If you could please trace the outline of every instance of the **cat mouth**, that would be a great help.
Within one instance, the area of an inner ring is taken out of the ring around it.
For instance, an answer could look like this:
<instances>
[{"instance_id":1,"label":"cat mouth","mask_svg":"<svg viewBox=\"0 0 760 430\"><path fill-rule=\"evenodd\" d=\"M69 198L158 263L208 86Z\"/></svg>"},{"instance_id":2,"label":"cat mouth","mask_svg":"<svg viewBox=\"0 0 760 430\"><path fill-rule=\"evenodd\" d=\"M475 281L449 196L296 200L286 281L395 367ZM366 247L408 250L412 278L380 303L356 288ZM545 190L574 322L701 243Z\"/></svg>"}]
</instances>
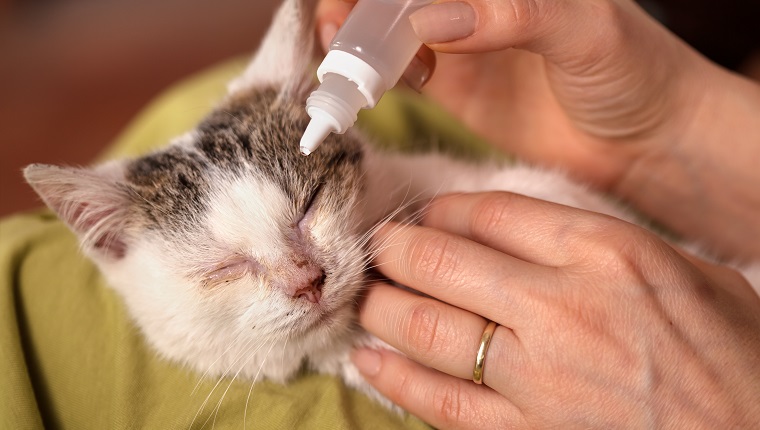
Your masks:
<instances>
[{"instance_id":1,"label":"cat mouth","mask_svg":"<svg viewBox=\"0 0 760 430\"><path fill-rule=\"evenodd\" d=\"M341 327L350 325L352 320L355 320L358 309L355 305L358 291L352 294L348 292L353 289L350 284L345 284L328 286L322 278L316 285L315 289L304 288L300 297L294 297L294 304L303 311L298 332L305 333L326 330L336 330L340 331ZM326 275L325 279L330 277Z\"/></svg>"},{"instance_id":2,"label":"cat mouth","mask_svg":"<svg viewBox=\"0 0 760 430\"><path fill-rule=\"evenodd\" d=\"M330 329L335 324L339 322L336 314L340 313L338 310L328 307L323 303L315 303L313 304L309 303L309 309L308 313L312 313L313 316L310 321L303 325L300 331L303 333L309 333L321 330Z\"/></svg>"},{"instance_id":3,"label":"cat mouth","mask_svg":"<svg viewBox=\"0 0 760 430\"><path fill-rule=\"evenodd\" d=\"M314 313L313 317L306 321L302 319L292 326L292 331L300 336L306 335L310 335L314 333L328 329L334 324L334 319L333 312L328 311L325 309L319 310L315 309L311 309L309 313Z\"/></svg>"}]
</instances>

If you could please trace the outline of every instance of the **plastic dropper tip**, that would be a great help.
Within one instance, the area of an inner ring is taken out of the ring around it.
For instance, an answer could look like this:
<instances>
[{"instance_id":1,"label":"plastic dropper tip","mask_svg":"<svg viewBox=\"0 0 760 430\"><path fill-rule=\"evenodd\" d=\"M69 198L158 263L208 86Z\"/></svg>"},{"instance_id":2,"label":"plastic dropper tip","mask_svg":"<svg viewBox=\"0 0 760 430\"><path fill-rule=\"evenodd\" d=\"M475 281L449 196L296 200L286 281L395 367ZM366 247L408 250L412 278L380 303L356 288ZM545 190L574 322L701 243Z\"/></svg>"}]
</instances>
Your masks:
<instances>
[{"instance_id":1,"label":"plastic dropper tip","mask_svg":"<svg viewBox=\"0 0 760 430\"><path fill-rule=\"evenodd\" d=\"M327 136L335 130L328 120L327 122L319 116L315 116L309 123L300 141L300 150L303 155L309 155L322 143Z\"/></svg>"}]
</instances>

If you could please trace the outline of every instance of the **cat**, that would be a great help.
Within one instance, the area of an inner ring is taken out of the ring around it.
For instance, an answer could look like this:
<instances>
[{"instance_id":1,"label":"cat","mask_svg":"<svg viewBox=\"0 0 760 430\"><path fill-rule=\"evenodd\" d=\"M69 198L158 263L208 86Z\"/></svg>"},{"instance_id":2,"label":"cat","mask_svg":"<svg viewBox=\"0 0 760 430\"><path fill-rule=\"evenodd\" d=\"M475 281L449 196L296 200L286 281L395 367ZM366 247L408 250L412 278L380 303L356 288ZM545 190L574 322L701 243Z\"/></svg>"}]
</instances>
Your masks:
<instances>
[{"instance_id":1,"label":"cat","mask_svg":"<svg viewBox=\"0 0 760 430\"><path fill-rule=\"evenodd\" d=\"M93 260L114 290L120 295L131 317L156 353L208 376L223 376L233 367L240 377L287 383L305 363L312 371L339 376L344 382L392 408L391 404L362 379L348 355L355 346L388 347L357 326L356 304L367 283L371 251L367 245L374 227L389 219L410 216L438 193L506 190L635 221L629 213L616 204L557 173L522 165L472 164L437 154L391 154L374 148L357 130L331 136L308 158L300 154L298 142L310 118L305 114L305 100L313 86L312 58L314 1L287 0L276 14L274 22L248 68L230 84L227 97L195 129L173 140L167 147L139 158L110 161L90 169L31 164L23 174L39 195L78 236L83 252Z\"/></svg>"}]
</instances>

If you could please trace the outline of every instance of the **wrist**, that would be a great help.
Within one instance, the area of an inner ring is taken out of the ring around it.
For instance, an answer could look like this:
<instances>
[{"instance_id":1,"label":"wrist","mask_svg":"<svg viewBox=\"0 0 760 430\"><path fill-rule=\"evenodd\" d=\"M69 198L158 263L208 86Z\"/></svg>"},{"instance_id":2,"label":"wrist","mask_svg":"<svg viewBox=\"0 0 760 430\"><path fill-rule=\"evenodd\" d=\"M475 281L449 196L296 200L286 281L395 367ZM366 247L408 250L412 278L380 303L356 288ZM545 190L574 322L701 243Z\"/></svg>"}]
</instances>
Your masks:
<instances>
[{"instance_id":1,"label":"wrist","mask_svg":"<svg viewBox=\"0 0 760 430\"><path fill-rule=\"evenodd\" d=\"M689 239L696 239L723 257L745 259L760 259L760 244L746 238L760 237L760 224L757 220L760 204L757 188L760 183L760 156L757 151L760 144L760 85L718 67L699 57L699 64L692 64L691 72L682 79L679 113L667 127L662 129L630 166L616 186L614 191L631 202L640 210L674 232Z\"/></svg>"}]
</instances>

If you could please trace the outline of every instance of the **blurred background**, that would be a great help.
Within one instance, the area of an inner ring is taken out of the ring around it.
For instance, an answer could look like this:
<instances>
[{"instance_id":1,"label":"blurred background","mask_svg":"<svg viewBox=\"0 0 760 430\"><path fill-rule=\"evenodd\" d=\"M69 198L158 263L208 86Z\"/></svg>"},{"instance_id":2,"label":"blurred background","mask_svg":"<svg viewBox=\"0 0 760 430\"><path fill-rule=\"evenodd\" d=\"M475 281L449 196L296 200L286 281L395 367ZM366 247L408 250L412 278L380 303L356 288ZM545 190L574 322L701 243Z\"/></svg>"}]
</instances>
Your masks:
<instances>
[{"instance_id":1,"label":"blurred background","mask_svg":"<svg viewBox=\"0 0 760 430\"><path fill-rule=\"evenodd\" d=\"M35 162L77 165L90 163L110 142L140 109L163 89L180 79L230 57L253 52L266 29L279 0L0 0L0 216L39 206L35 195L23 182L20 171L23 166ZM643 7L702 53L726 67L760 80L760 0L639 0Z\"/></svg>"},{"instance_id":2,"label":"blurred background","mask_svg":"<svg viewBox=\"0 0 760 430\"><path fill-rule=\"evenodd\" d=\"M163 89L184 77L231 57L253 52L267 28L279 0L9 0L0 0L0 216L41 205L36 196L23 181L20 171L27 163L38 162L77 165L90 163L117 135L136 113Z\"/></svg>"}]
</instances>

